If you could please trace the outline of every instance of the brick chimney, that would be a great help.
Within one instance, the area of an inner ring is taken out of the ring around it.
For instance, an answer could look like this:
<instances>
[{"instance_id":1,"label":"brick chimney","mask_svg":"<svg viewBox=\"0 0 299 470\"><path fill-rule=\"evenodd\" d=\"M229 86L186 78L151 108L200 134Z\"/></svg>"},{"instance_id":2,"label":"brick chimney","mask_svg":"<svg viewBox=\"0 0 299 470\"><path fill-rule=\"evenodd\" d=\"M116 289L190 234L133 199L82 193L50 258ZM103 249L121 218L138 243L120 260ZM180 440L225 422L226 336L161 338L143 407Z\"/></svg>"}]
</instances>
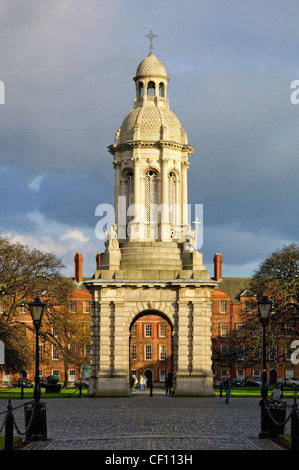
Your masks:
<instances>
[{"instance_id":1,"label":"brick chimney","mask_svg":"<svg viewBox=\"0 0 299 470\"><path fill-rule=\"evenodd\" d=\"M214 280L218 281L222 279L222 263L223 259L221 255L221 253L216 253L213 259L214 263Z\"/></svg>"},{"instance_id":2,"label":"brick chimney","mask_svg":"<svg viewBox=\"0 0 299 470\"><path fill-rule=\"evenodd\" d=\"M82 281L82 271L83 261L83 257L81 253L77 252L75 255L74 259L75 265L75 280L77 283L81 283Z\"/></svg>"},{"instance_id":3,"label":"brick chimney","mask_svg":"<svg viewBox=\"0 0 299 470\"><path fill-rule=\"evenodd\" d=\"M100 265L100 252L99 252L96 257L96 267L98 268Z\"/></svg>"}]
</instances>

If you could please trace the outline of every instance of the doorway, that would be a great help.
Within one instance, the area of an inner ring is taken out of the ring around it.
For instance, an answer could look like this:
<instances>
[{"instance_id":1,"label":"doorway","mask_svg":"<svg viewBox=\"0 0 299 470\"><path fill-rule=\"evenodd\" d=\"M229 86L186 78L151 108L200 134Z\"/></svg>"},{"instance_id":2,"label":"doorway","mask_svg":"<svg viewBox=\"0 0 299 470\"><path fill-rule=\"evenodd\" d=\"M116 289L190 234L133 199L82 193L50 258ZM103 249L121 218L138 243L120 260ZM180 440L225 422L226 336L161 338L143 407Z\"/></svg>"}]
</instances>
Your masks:
<instances>
[{"instance_id":1,"label":"doorway","mask_svg":"<svg viewBox=\"0 0 299 470\"><path fill-rule=\"evenodd\" d=\"M157 382L164 382L167 373L172 372L173 366L172 326L167 317L163 314L155 310L147 310L138 315L131 324L130 329L130 366L131 376L134 373L138 378L141 374L145 375L148 381Z\"/></svg>"},{"instance_id":2,"label":"doorway","mask_svg":"<svg viewBox=\"0 0 299 470\"><path fill-rule=\"evenodd\" d=\"M272 385L276 385L277 381L277 371L275 369L271 369L273 370L270 370L269 377L269 384Z\"/></svg>"}]
</instances>

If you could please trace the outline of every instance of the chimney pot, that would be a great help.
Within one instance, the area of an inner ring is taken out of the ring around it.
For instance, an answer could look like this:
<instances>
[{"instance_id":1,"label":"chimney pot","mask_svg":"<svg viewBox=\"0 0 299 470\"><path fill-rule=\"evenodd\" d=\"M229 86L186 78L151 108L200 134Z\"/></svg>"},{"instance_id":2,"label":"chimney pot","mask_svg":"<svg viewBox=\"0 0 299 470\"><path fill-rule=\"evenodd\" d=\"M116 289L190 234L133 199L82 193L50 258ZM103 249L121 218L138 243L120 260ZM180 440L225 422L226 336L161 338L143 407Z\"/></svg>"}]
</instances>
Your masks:
<instances>
[{"instance_id":1,"label":"chimney pot","mask_svg":"<svg viewBox=\"0 0 299 470\"><path fill-rule=\"evenodd\" d=\"M221 253L216 253L213 259L214 263L214 280L218 281L222 279L222 263L223 259L221 255Z\"/></svg>"},{"instance_id":2,"label":"chimney pot","mask_svg":"<svg viewBox=\"0 0 299 470\"><path fill-rule=\"evenodd\" d=\"M77 283L81 283L82 281L82 274L83 258L82 254L79 252L77 253L76 253L74 258L75 266L75 280Z\"/></svg>"}]
</instances>

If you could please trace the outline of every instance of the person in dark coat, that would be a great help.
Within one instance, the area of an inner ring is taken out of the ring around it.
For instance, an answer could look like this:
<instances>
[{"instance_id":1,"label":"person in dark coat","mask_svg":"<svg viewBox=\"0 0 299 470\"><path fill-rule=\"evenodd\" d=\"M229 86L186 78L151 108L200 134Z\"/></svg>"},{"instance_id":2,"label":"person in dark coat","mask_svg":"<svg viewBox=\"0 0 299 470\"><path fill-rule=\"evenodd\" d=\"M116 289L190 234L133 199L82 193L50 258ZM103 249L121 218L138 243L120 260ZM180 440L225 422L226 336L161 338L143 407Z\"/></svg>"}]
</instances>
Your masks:
<instances>
[{"instance_id":1,"label":"person in dark coat","mask_svg":"<svg viewBox=\"0 0 299 470\"><path fill-rule=\"evenodd\" d=\"M223 384L223 389L224 389L226 394L225 403L228 404L229 404L230 393L231 387L231 376L229 373L228 376L224 379Z\"/></svg>"},{"instance_id":2,"label":"person in dark coat","mask_svg":"<svg viewBox=\"0 0 299 470\"><path fill-rule=\"evenodd\" d=\"M170 372L167 377L165 381L166 389L166 394L171 394L172 382L172 373Z\"/></svg>"}]
</instances>

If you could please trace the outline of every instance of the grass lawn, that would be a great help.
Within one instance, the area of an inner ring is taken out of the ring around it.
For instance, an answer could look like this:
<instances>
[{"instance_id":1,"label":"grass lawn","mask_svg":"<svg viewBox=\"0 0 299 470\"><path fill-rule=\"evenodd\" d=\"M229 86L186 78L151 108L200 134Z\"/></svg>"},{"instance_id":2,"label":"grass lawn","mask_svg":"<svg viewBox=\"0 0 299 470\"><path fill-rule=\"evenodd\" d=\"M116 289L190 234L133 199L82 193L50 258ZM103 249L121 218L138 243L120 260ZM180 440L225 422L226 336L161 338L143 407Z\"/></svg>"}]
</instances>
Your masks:
<instances>
[{"instance_id":1,"label":"grass lawn","mask_svg":"<svg viewBox=\"0 0 299 470\"><path fill-rule=\"evenodd\" d=\"M231 396L234 397L253 397L260 398L261 396L260 388L258 387L232 387L231 392ZM294 392L292 388L288 389L290 390L284 389L283 394L283 398L293 398L294 396ZM220 388L218 387L214 387L216 395L220 396ZM273 387L269 387L268 397L270 398ZM225 397L225 392L223 389L222 394L222 396Z\"/></svg>"},{"instance_id":2,"label":"grass lawn","mask_svg":"<svg viewBox=\"0 0 299 470\"><path fill-rule=\"evenodd\" d=\"M0 436L0 450L5 450L5 436ZM22 439L20 438L22 437L16 436L15 438L15 435L13 439L14 445L15 446L20 443Z\"/></svg>"},{"instance_id":3,"label":"grass lawn","mask_svg":"<svg viewBox=\"0 0 299 470\"><path fill-rule=\"evenodd\" d=\"M61 388L60 393L46 393L45 388L41 387L41 398L74 398L79 397L79 390L73 387L67 388ZM260 387L233 387L231 390L232 397L251 397L260 398ZM0 399L21 399L21 388L15 387L10 388L0 388ZM24 399L29 401L33 399L33 388L24 388ZM285 388L283 392L283 398L294 398L294 392L292 388L288 389ZM83 397L87 395L88 388L84 387L82 389L82 395ZM220 391L219 387L214 387L216 395L219 396L220 395ZM269 387L269 391L268 395L270 399L270 397L273 387ZM225 394L223 389L222 394L223 398Z\"/></svg>"},{"instance_id":4,"label":"grass lawn","mask_svg":"<svg viewBox=\"0 0 299 470\"><path fill-rule=\"evenodd\" d=\"M41 399L50 398L74 398L79 397L79 389L75 388L61 388L61 391L58 393L46 393L45 388L41 387ZM0 399L21 399L21 388L17 387L12 387L10 388L0 388ZM29 400L27 401L33 400L33 388L24 388L23 393L24 391L24 399ZM84 387L82 390L82 396L86 396L88 389Z\"/></svg>"}]
</instances>

